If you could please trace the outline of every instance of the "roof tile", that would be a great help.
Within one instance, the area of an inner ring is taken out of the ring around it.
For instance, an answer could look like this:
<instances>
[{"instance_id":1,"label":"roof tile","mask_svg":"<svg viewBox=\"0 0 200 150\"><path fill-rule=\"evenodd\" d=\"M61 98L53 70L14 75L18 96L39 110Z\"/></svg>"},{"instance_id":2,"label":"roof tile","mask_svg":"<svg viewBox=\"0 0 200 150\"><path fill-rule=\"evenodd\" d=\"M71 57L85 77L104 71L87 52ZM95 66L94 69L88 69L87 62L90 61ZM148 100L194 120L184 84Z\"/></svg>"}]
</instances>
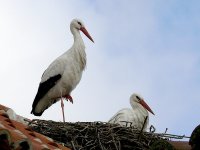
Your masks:
<instances>
[{"instance_id":1,"label":"roof tile","mask_svg":"<svg viewBox=\"0 0 200 150\"><path fill-rule=\"evenodd\" d=\"M24 117L18 116L20 115L15 114L13 110L9 108L2 105L0 105L0 149L5 149L7 150L12 149L17 150L25 148L25 149L34 150L45 150L49 149L54 150L69 150L69 148L63 146L55 142L50 138L36 132L29 128L24 120Z\"/></svg>"}]
</instances>

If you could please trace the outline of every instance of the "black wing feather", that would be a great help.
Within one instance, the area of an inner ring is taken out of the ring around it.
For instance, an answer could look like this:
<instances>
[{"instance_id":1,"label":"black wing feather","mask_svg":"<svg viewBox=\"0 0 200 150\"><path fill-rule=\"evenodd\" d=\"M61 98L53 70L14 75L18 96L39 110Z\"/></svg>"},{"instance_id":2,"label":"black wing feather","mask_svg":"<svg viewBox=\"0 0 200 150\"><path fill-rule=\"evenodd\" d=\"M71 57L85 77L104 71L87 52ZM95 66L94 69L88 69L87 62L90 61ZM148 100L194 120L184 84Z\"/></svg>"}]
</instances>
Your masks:
<instances>
[{"instance_id":1,"label":"black wing feather","mask_svg":"<svg viewBox=\"0 0 200 150\"><path fill-rule=\"evenodd\" d=\"M34 111L36 106L37 106L37 105L41 98L43 98L46 93L54 86L55 86L56 82L61 78L61 74L57 74L59 75L56 75L52 77L51 77L46 81L39 84L38 92L37 92L36 96L32 105L32 109L31 113L33 113L33 114L38 116L39 114L39 116L43 113L41 112L42 113L37 113Z\"/></svg>"}]
</instances>

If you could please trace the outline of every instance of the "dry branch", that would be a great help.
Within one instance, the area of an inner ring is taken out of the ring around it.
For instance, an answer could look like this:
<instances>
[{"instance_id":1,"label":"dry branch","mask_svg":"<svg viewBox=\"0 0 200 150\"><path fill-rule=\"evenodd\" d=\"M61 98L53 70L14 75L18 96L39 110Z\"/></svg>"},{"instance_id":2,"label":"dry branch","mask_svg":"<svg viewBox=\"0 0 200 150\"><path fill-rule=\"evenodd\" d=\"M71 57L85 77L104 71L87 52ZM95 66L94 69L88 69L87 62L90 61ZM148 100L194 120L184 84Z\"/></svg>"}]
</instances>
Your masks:
<instances>
[{"instance_id":1,"label":"dry branch","mask_svg":"<svg viewBox=\"0 0 200 150\"><path fill-rule=\"evenodd\" d=\"M160 139L164 139L165 137L170 138L170 134L162 133L162 134L147 132L143 132L142 130L138 130L133 127L122 127L116 124L112 124L101 122L80 122L72 123L68 122L62 123L64 122L59 122L40 120L34 120L28 125L35 131L50 137L58 142L62 143L66 146L74 150L88 150L86 149L95 150L124 150L122 149L131 150L145 150L149 149L152 143ZM172 138L176 138L174 134ZM179 138L181 136L176 136Z\"/></svg>"}]
</instances>

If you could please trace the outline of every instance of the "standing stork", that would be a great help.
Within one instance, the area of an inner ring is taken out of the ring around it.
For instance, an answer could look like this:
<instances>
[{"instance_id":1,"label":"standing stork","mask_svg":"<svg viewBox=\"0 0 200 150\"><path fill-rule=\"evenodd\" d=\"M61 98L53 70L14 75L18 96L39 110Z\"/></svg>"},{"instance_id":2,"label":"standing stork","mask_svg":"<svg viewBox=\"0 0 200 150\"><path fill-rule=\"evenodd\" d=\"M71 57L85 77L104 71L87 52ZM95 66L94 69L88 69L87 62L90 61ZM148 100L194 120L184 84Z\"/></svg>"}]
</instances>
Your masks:
<instances>
[{"instance_id":1,"label":"standing stork","mask_svg":"<svg viewBox=\"0 0 200 150\"><path fill-rule=\"evenodd\" d=\"M82 21L78 19L73 19L70 25L70 29L72 34L74 38L74 42L71 48L52 62L42 75L37 94L36 95L32 105L32 109L31 113L35 115L36 116L41 116L44 111L54 103L61 99L61 104L63 116L63 120L65 123L64 111L64 107L63 98L70 101L72 103L73 103L73 99L70 94L80 81L82 76L82 73L85 68L86 64L86 59L85 46L79 31L81 31L93 42L94 42L92 38L86 29Z\"/></svg>"},{"instance_id":2,"label":"standing stork","mask_svg":"<svg viewBox=\"0 0 200 150\"><path fill-rule=\"evenodd\" d=\"M130 103L133 109L127 108L122 109L119 111L108 121L109 123L118 124L122 126L132 126L138 129L142 129L143 125L144 124L144 128L143 129L146 130L149 120L149 116L148 111L154 114L150 107L146 104L143 98L137 94L132 94L130 98ZM146 123L145 120L146 116L147 118ZM145 125L144 123L145 122Z\"/></svg>"}]
</instances>

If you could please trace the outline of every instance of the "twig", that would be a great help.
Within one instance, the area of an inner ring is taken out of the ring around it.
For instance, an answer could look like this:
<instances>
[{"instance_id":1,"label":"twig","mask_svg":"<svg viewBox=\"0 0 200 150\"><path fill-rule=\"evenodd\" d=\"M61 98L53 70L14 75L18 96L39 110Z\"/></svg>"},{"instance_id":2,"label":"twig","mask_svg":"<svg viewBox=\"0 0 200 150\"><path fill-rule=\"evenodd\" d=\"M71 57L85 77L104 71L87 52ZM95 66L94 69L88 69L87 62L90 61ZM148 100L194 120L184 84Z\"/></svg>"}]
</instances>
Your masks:
<instances>
[{"instance_id":1,"label":"twig","mask_svg":"<svg viewBox=\"0 0 200 150\"><path fill-rule=\"evenodd\" d=\"M146 116L143 124L142 128L138 137L138 141L140 141L143 130L147 120L148 116Z\"/></svg>"},{"instance_id":2,"label":"twig","mask_svg":"<svg viewBox=\"0 0 200 150\"><path fill-rule=\"evenodd\" d=\"M73 150L76 150L75 146L73 141L71 141L71 143Z\"/></svg>"},{"instance_id":3,"label":"twig","mask_svg":"<svg viewBox=\"0 0 200 150\"><path fill-rule=\"evenodd\" d=\"M136 128L132 127L122 127L116 124L112 124L103 122L79 122L75 123L65 122L67 123L50 121L40 120L34 120L30 123L29 127L33 130L52 138L53 139L62 143L67 147L71 148L73 150L81 150L90 149L97 150L95 149L102 150L124 150L122 149L130 150L135 149L140 150L147 150L154 141L159 139L170 138L180 139L181 138L190 138L184 135L182 136L164 133L154 133L155 127L153 132L150 127L150 132L143 132L146 122L147 118L146 117L143 126L141 130L137 130Z\"/></svg>"},{"instance_id":4,"label":"twig","mask_svg":"<svg viewBox=\"0 0 200 150\"><path fill-rule=\"evenodd\" d=\"M168 129L167 127L164 133L165 134L166 134Z\"/></svg>"},{"instance_id":5,"label":"twig","mask_svg":"<svg viewBox=\"0 0 200 150\"><path fill-rule=\"evenodd\" d=\"M98 142L100 146L101 150L105 150L104 149L102 145L100 140L99 133L97 134L98 136Z\"/></svg>"},{"instance_id":6,"label":"twig","mask_svg":"<svg viewBox=\"0 0 200 150\"><path fill-rule=\"evenodd\" d=\"M113 136L112 134L112 140L116 149L117 150L118 150L118 148Z\"/></svg>"}]
</instances>

